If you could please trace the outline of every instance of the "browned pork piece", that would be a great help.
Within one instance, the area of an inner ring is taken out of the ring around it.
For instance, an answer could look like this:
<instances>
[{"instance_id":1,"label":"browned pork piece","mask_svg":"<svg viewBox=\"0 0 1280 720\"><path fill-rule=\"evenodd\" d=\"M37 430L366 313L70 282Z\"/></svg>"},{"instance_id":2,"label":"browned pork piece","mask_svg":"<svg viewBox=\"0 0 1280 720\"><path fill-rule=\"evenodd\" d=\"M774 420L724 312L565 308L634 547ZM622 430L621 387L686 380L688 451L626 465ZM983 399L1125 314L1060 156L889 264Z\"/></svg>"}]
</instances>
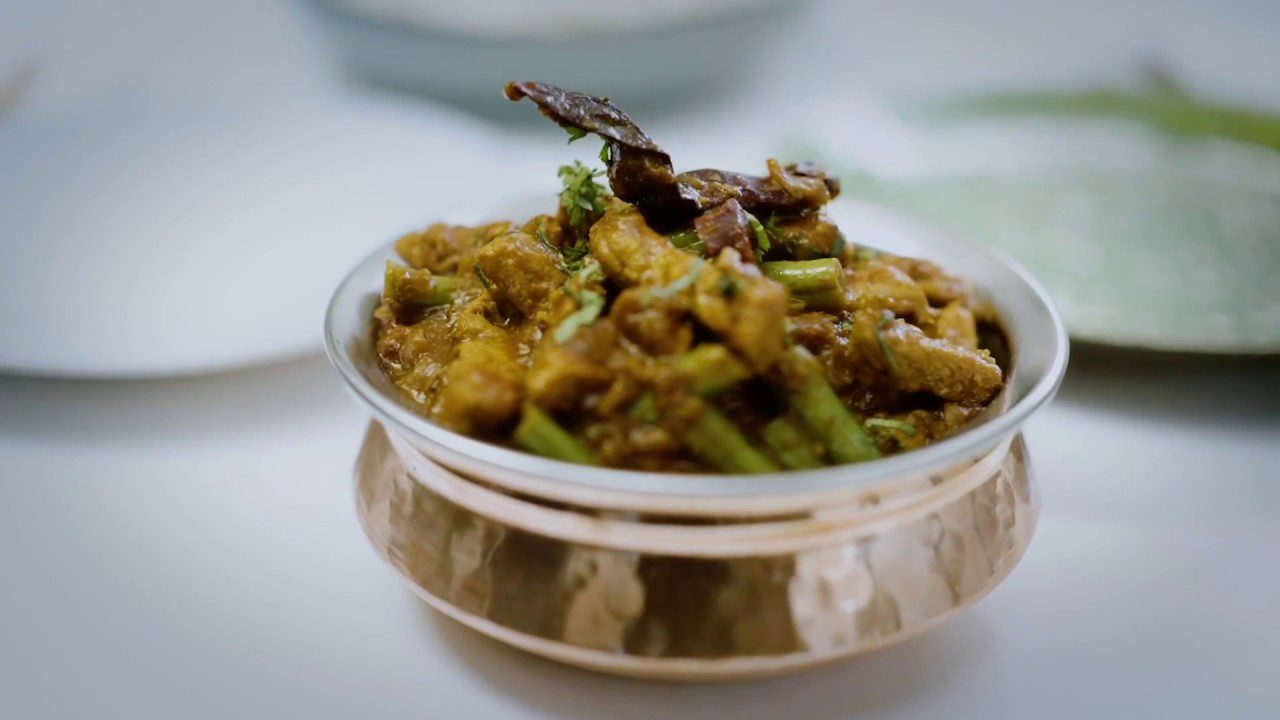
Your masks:
<instances>
[{"instance_id":1,"label":"browned pork piece","mask_svg":"<svg viewBox=\"0 0 1280 720\"><path fill-rule=\"evenodd\" d=\"M546 299L564 284L567 277L560 255L553 249L532 235L517 231L499 235L481 248L476 256L476 265L491 284L491 292L508 300L526 317L533 317Z\"/></svg>"},{"instance_id":2,"label":"browned pork piece","mask_svg":"<svg viewBox=\"0 0 1280 720\"><path fill-rule=\"evenodd\" d=\"M511 336L488 318L496 309L490 297L480 297L464 306L458 313L453 330L456 353L445 372L435 414L441 422L463 433L480 434L494 432L513 420L519 412L523 394L524 369L517 360L515 344Z\"/></svg>"},{"instance_id":3,"label":"browned pork piece","mask_svg":"<svg viewBox=\"0 0 1280 720\"><path fill-rule=\"evenodd\" d=\"M823 360L832 384L841 392L853 389L874 393L894 392L927 392L945 400L979 404L987 402L1001 389L1003 381L1001 369L986 350L970 350L941 339L929 338L917 327L886 313L859 310L851 313L845 321L826 313L807 313L793 319L793 337Z\"/></svg>"},{"instance_id":4,"label":"browned pork piece","mask_svg":"<svg viewBox=\"0 0 1280 720\"><path fill-rule=\"evenodd\" d=\"M679 299L708 328L719 334L756 369L767 368L777 359L783 346L787 300L786 292L780 285L764 278L754 268L735 261L736 253L722 253L715 263L710 263L675 248L668 239L651 229L634 206L613 204L590 230L591 252L599 261L607 276L625 286L648 286L655 296Z\"/></svg>"}]
</instances>

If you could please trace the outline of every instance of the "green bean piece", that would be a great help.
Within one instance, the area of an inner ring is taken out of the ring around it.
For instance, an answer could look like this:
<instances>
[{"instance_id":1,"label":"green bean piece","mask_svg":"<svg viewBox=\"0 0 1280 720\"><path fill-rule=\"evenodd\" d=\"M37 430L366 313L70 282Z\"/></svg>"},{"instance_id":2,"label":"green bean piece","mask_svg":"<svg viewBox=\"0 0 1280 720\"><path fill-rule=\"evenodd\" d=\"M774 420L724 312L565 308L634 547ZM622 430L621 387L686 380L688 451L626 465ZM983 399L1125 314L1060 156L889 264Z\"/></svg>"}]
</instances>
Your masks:
<instances>
[{"instance_id":1,"label":"green bean piece","mask_svg":"<svg viewBox=\"0 0 1280 720\"><path fill-rule=\"evenodd\" d=\"M677 368L688 376L691 390L696 394L703 397L714 396L751 377L751 370L730 351L725 346L714 343L702 343L679 358L676 363Z\"/></svg>"},{"instance_id":2,"label":"green bean piece","mask_svg":"<svg viewBox=\"0 0 1280 720\"><path fill-rule=\"evenodd\" d=\"M696 230L688 229L672 233L669 237L670 241L675 247L683 249L700 242L701 239Z\"/></svg>"},{"instance_id":3,"label":"green bean piece","mask_svg":"<svg viewBox=\"0 0 1280 720\"><path fill-rule=\"evenodd\" d=\"M812 260L784 261L774 261L762 263L761 268L766 276L786 286L793 294L800 295L839 290L842 286L843 278L843 267L837 258L821 258Z\"/></svg>"},{"instance_id":4,"label":"green bean piece","mask_svg":"<svg viewBox=\"0 0 1280 720\"><path fill-rule=\"evenodd\" d=\"M442 305L450 302L460 282L455 277L432 275L428 270L410 268L388 260L384 277L384 295L394 301L406 305L416 305L426 307Z\"/></svg>"},{"instance_id":5,"label":"green bean piece","mask_svg":"<svg viewBox=\"0 0 1280 720\"><path fill-rule=\"evenodd\" d=\"M690 228L672 233L668 237L674 247L694 255L701 256L705 256L707 251L706 244L694 229Z\"/></svg>"},{"instance_id":6,"label":"green bean piece","mask_svg":"<svg viewBox=\"0 0 1280 720\"><path fill-rule=\"evenodd\" d=\"M773 472L779 469L773 461L753 447L737 426L716 409L707 406L701 416L687 431L684 438L685 446L694 456L707 465L726 473L751 474Z\"/></svg>"},{"instance_id":7,"label":"green bean piece","mask_svg":"<svg viewBox=\"0 0 1280 720\"><path fill-rule=\"evenodd\" d=\"M820 291L793 293L793 297L802 301L806 309L813 310L819 310L834 311L843 309L847 303L847 298L843 288L835 288Z\"/></svg>"},{"instance_id":8,"label":"green bean piece","mask_svg":"<svg viewBox=\"0 0 1280 720\"><path fill-rule=\"evenodd\" d=\"M827 383L820 366L801 349L793 355L798 369L801 373L790 394L791 405L799 414L809 429L827 448L829 457L839 463L855 463L877 458L881 455L872 436L848 409Z\"/></svg>"},{"instance_id":9,"label":"green bean piece","mask_svg":"<svg viewBox=\"0 0 1280 720\"><path fill-rule=\"evenodd\" d=\"M539 408L531 404L526 404L521 419L514 432L514 438L519 445L532 452L550 458L588 465L601 465L600 461L592 449L588 447L563 428L552 418Z\"/></svg>"},{"instance_id":10,"label":"green bean piece","mask_svg":"<svg viewBox=\"0 0 1280 720\"><path fill-rule=\"evenodd\" d=\"M704 241L699 240L682 248L681 249L691 254L699 256L705 256L707 252L707 247Z\"/></svg>"},{"instance_id":11,"label":"green bean piece","mask_svg":"<svg viewBox=\"0 0 1280 720\"><path fill-rule=\"evenodd\" d=\"M775 456L788 469L810 469L820 467L824 464L814 449L814 442L804 428L786 416L771 421L762 429L762 437Z\"/></svg>"}]
</instances>

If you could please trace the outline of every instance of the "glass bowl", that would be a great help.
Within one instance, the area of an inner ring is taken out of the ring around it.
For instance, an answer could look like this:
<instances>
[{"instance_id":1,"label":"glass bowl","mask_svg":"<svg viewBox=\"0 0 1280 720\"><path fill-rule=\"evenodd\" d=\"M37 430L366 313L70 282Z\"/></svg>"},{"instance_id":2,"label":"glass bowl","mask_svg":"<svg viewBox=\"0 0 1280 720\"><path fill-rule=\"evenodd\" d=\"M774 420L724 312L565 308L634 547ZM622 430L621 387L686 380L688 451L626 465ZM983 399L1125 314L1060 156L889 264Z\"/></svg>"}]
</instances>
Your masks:
<instances>
[{"instance_id":1,"label":"glass bowl","mask_svg":"<svg viewBox=\"0 0 1280 720\"><path fill-rule=\"evenodd\" d=\"M991 591L1017 563L1032 536L1038 511L1038 497L1019 428L1055 394L1066 368L1068 345L1061 321L1042 287L1011 260L966 240L950 237L869 204L837 200L829 210L852 242L930 258L973 281L976 292L1000 311L1011 346L1011 372L995 408L962 433L925 448L863 464L750 476L651 473L573 465L482 442L439 427L405 407L375 361L372 319L391 245L382 247L355 267L334 294L326 319L326 346L331 360L356 398L374 417L355 468L359 516L374 547L431 606L481 633L545 657L596 670L645 677L698 680L783 673L887 645L922 632ZM552 195L450 214L451 223L527 217L554 205Z\"/></svg>"}]
</instances>

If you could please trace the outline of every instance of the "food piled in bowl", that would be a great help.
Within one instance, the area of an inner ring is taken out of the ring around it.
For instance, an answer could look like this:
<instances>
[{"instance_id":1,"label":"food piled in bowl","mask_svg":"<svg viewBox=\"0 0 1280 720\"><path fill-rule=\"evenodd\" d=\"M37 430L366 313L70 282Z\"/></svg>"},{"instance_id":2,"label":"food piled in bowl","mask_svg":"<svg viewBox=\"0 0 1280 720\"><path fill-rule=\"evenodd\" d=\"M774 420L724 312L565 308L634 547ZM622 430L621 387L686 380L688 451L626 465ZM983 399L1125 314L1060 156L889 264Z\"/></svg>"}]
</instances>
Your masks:
<instances>
[{"instance_id":1,"label":"food piled in bowl","mask_svg":"<svg viewBox=\"0 0 1280 720\"><path fill-rule=\"evenodd\" d=\"M968 283L925 260L896 256L851 243L822 212L840 185L811 164L783 165L770 159L766 177L706 169L675 173L670 157L610 101L539 83L509 83L507 98L528 99L576 140L592 133L604 139L602 172L577 163L559 169L563 187L556 213L474 227L439 225L403 236L395 245L403 263L389 262L376 321L378 363L411 404L432 420L461 433L570 462L660 472L761 473L867 461L953 435L994 403L1003 388L1009 360L995 311L975 299Z\"/></svg>"}]
</instances>

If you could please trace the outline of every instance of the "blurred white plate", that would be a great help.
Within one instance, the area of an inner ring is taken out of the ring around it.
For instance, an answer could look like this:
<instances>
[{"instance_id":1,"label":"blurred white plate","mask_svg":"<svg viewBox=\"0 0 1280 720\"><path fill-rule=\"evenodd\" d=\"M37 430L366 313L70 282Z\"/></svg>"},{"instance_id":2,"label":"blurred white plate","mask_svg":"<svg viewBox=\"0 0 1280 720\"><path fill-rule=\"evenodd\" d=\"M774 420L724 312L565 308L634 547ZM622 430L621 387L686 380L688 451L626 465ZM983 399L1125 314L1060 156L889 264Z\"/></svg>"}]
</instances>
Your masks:
<instances>
[{"instance_id":1,"label":"blurred white plate","mask_svg":"<svg viewBox=\"0 0 1280 720\"><path fill-rule=\"evenodd\" d=\"M283 103L241 112L215 108L83 107L39 115L15 113L0 124L0 370L49 376L148 377L215 371L289 357L318 349L325 301L347 267L390 234L418 225L458 199L491 189L495 146L483 128L461 116L421 104L405 105L382 98L332 98Z\"/></svg>"}]
</instances>

